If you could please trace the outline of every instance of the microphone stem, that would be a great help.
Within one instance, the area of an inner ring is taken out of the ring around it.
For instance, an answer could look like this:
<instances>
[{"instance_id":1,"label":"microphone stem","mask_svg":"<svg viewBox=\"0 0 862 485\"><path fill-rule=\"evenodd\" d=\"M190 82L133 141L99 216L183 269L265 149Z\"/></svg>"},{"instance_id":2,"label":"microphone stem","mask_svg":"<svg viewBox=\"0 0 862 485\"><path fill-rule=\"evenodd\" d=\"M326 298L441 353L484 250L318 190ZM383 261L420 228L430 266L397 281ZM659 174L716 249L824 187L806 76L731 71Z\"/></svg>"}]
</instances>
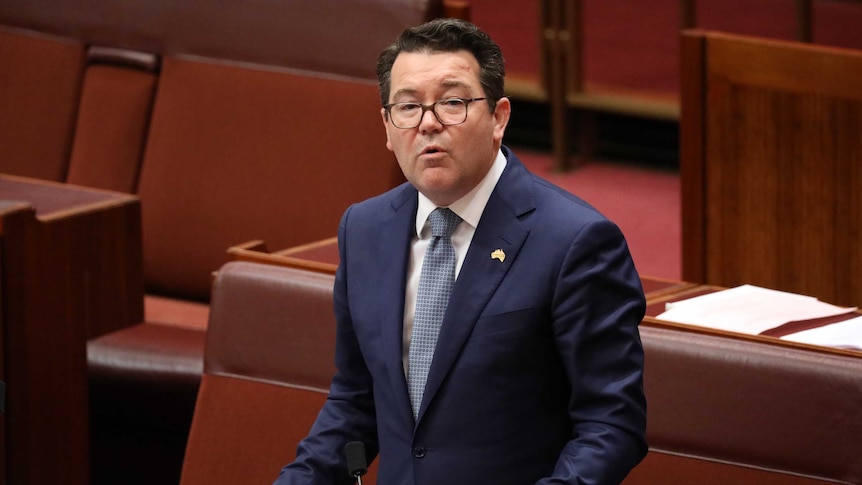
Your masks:
<instances>
[{"instance_id":1,"label":"microphone stem","mask_svg":"<svg viewBox=\"0 0 862 485\"><path fill-rule=\"evenodd\" d=\"M356 474L358 475L356 475L357 485L362 485L361 475Z\"/></svg>"}]
</instances>

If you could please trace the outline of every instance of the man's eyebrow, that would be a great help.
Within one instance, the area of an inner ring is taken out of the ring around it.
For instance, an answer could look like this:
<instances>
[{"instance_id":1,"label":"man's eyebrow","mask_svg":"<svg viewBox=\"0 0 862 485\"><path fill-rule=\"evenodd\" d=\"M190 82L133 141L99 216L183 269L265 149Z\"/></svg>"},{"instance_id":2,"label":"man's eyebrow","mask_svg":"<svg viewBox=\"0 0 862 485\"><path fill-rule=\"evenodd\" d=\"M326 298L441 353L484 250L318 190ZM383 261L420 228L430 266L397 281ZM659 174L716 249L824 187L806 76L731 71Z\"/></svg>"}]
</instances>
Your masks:
<instances>
[{"instance_id":1,"label":"man's eyebrow","mask_svg":"<svg viewBox=\"0 0 862 485\"><path fill-rule=\"evenodd\" d=\"M415 95L417 92L417 90L412 88L403 88L396 91L392 94L393 99L394 99L400 96L407 95Z\"/></svg>"},{"instance_id":2,"label":"man's eyebrow","mask_svg":"<svg viewBox=\"0 0 862 485\"><path fill-rule=\"evenodd\" d=\"M470 85L462 81L455 79L445 79L439 83L441 87L448 88L463 88L470 89ZM401 96L416 96L419 90L415 88L402 88L392 93L392 100L397 99Z\"/></svg>"},{"instance_id":3,"label":"man's eyebrow","mask_svg":"<svg viewBox=\"0 0 862 485\"><path fill-rule=\"evenodd\" d=\"M462 81L458 80L445 80L440 84L443 86L449 88L461 87L470 89L469 88L470 86L466 83Z\"/></svg>"}]
</instances>

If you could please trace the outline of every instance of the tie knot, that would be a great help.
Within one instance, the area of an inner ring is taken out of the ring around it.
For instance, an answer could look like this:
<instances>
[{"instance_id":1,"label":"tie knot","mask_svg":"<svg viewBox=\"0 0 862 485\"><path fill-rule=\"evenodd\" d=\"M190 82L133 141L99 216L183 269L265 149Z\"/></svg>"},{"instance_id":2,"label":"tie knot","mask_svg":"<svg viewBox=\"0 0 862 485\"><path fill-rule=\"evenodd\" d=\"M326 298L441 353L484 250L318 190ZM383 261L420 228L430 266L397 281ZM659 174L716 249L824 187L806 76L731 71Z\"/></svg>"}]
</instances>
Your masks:
<instances>
[{"instance_id":1,"label":"tie knot","mask_svg":"<svg viewBox=\"0 0 862 485\"><path fill-rule=\"evenodd\" d=\"M431 224L433 237L450 237L459 223L461 222L461 218L448 208L437 208L430 214L429 219Z\"/></svg>"}]
</instances>

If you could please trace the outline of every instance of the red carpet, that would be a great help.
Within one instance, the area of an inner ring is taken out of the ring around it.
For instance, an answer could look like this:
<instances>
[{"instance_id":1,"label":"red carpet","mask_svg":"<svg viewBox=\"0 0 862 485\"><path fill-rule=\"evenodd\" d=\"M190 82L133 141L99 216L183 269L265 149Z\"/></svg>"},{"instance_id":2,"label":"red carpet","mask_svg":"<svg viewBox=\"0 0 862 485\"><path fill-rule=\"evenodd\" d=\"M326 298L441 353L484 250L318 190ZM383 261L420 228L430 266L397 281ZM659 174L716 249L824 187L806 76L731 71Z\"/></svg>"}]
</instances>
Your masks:
<instances>
[{"instance_id":1,"label":"red carpet","mask_svg":"<svg viewBox=\"0 0 862 485\"><path fill-rule=\"evenodd\" d=\"M638 271L643 275L677 280L681 278L681 258L679 178L676 171L621 162L601 161L591 161L578 168L565 173L553 171L553 162L547 153L514 146L514 150L530 170L557 185L583 198L606 216L618 224L627 239Z\"/></svg>"}]
</instances>

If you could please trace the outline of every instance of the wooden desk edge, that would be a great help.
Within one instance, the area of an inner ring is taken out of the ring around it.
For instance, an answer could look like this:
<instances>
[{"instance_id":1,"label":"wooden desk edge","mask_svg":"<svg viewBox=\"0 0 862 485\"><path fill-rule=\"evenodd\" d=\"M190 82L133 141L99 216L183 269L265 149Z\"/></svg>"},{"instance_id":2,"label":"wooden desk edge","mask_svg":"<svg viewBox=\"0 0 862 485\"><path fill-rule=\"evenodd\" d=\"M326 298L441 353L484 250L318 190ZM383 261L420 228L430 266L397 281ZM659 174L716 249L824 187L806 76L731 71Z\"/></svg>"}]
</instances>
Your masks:
<instances>
[{"instance_id":1,"label":"wooden desk edge","mask_svg":"<svg viewBox=\"0 0 862 485\"><path fill-rule=\"evenodd\" d=\"M334 274L338 265L292 256L310 250L337 244L337 238L334 237L270 253L265 251L265 244L261 241L251 241L229 248L228 253L231 261L243 261L284 266ZM654 316L646 315L641 324L646 326L753 342L757 342L780 347L799 349L834 355L862 358L862 352L853 350L795 342L769 336L747 334L714 329L709 327L683 324L661 320ZM663 283L667 283L666 287L644 293L649 306L692 297L705 293L724 289L713 285L705 285L656 277L644 276L642 280Z\"/></svg>"},{"instance_id":2,"label":"wooden desk edge","mask_svg":"<svg viewBox=\"0 0 862 485\"><path fill-rule=\"evenodd\" d=\"M5 174L0 174L0 180L5 179L14 182L46 187L55 187L60 190L78 191L104 195L106 199L76 205L42 214L38 213L34 205L31 201L22 200L8 201L9 205L7 209L13 211L29 207L33 208L37 219L44 222L50 222L71 217L82 214L103 210L107 210L116 207L131 204L138 204L141 200L135 195L101 189L44 180Z\"/></svg>"},{"instance_id":3,"label":"wooden desk edge","mask_svg":"<svg viewBox=\"0 0 862 485\"><path fill-rule=\"evenodd\" d=\"M809 344L785 340L775 337L727 331L708 327L666 321L647 316L643 320L641 324L648 327L693 333L716 337L727 338L743 341L760 343L778 347L818 352L818 353L862 359L862 351Z\"/></svg>"},{"instance_id":4,"label":"wooden desk edge","mask_svg":"<svg viewBox=\"0 0 862 485\"><path fill-rule=\"evenodd\" d=\"M274 253L265 252L239 245L227 249L228 257L230 261L241 261L282 266L308 270L330 274L335 274L338 265L301 258L297 258L284 254L296 248Z\"/></svg>"}]
</instances>

